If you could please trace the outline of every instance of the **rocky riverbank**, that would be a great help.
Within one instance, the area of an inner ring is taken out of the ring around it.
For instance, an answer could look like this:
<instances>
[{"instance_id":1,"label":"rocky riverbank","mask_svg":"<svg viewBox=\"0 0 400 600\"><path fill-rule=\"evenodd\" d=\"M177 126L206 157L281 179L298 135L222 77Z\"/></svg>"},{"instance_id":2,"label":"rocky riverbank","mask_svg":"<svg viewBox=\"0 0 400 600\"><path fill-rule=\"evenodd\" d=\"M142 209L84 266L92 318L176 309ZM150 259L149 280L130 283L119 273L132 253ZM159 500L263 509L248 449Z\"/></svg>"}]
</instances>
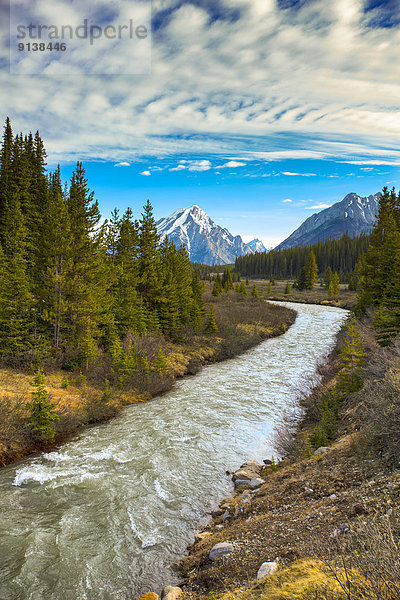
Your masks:
<instances>
[{"instance_id":1,"label":"rocky riverbank","mask_svg":"<svg viewBox=\"0 0 400 600\"><path fill-rule=\"evenodd\" d=\"M211 524L198 534L187 556L179 563L183 580L184 600L201 600L211 597L226 600L290 600L379 598L365 592L374 584L388 588L380 598L396 600L400 573L398 569L400 492L399 444L393 439L378 438L376 430L379 413L392 407L386 381L391 377L392 395L398 382L399 362L397 350L385 351L377 348L368 323L363 328L368 355L363 389L356 394L351 394L343 405L332 444L313 451L306 444L307 437L317 422L321 398L334 385L338 369L337 347L321 371L321 385L302 401L305 411L303 420L298 424L291 454L281 462L262 465L248 460L232 476L235 488L232 497L224 500L212 514ZM348 580L348 572L357 573L358 583ZM346 595L346 586L355 584L351 595ZM378 396L370 400L371 387ZM380 584L371 581L371 571ZM343 341L343 333L338 340L338 348Z\"/></svg>"}]
</instances>

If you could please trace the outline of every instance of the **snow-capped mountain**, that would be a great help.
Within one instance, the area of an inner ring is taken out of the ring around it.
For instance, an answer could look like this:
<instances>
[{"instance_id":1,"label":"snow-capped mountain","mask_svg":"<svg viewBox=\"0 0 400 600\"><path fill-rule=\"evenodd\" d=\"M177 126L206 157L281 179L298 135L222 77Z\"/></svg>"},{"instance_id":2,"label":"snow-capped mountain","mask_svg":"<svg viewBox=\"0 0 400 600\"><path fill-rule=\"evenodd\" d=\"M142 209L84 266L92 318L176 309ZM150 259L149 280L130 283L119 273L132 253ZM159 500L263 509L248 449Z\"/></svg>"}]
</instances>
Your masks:
<instances>
[{"instance_id":1,"label":"snow-capped mountain","mask_svg":"<svg viewBox=\"0 0 400 600\"><path fill-rule=\"evenodd\" d=\"M330 207L309 217L286 239L277 247L281 249L297 246L311 245L325 239L337 239L347 232L350 235L358 235L362 233L369 233L376 220L379 208L380 192L366 197L361 197L355 193L351 193L345 196L343 200L334 204Z\"/></svg>"},{"instance_id":2,"label":"snow-capped mountain","mask_svg":"<svg viewBox=\"0 0 400 600\"><path fill-rule=\"evenodd\" d=\"M255 252L266 252L266 249L262 241L257 238L247 243L247 245Z\"/></svg>"},{"instance_id":3,"label":"snow-capped mountain","mask_svg":"<svg viewBox=\"0 0 400 600\"><path fill-rule=\"evenodd\" d=\"M241 236L234 236L226 229L218 226L199 206L195 205L187 209L182 208L165 218L160 219L157 223L158 232L163 240L166 235L178 247L185 245L188 251L191 261L209 265L216 264L229 264L235 262L236 257L248 254L255 253L253 249L242 240Z\"/></svg>"}]
</instances>

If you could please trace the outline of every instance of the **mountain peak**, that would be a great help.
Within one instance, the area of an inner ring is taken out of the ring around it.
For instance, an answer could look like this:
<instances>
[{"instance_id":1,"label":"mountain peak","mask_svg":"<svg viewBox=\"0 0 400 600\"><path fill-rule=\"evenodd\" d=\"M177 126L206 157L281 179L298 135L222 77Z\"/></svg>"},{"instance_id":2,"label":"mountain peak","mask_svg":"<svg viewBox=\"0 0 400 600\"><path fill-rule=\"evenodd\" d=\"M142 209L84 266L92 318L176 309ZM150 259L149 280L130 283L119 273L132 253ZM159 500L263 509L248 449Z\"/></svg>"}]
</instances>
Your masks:
<instances>
[{"instance_id":1,"label":"mountain peak","mask_svg":"<svg viewBox=\"0 0 400 600\"><path fill-rule=\"evenodd\" d=\"M234 236L227 230L216 224L199 205L194 205L189 208L180 208L169 216L158 221L157 228L162 240L166 235L178 247L183 245L187 248L190 258L194 262L198 262L206 264L229 264L234 262L237 256L255 252L250 245L245 244L240 236Z\"/></svg>"},{"instance_id":2,"label":"mountain peak","mask_svg":"<svg viewBox=\"0 0 400 600\"><path fill-rule=\"evenodd\" d=\"M263 243L259 238L256 238L252 240L246 244L252 248L254 252L266 252L266 249Z\"/></svg>"},{"instance_id":3,"label":"mountain peak","mask_svg":"<svg viewBox=\"0 0 400 600\"><path fill-rule=\"evenodd\" d=\"M337 239L347 232L350 235L359 235L362 233L369 233L376 220L379 208L380 192L366 197L362 197L353 192L346 195L342 200L323 210L310 216L286 239L277 248L282 249L298 246L310 245L325 239Z\"/></svg>"}]
</instances>

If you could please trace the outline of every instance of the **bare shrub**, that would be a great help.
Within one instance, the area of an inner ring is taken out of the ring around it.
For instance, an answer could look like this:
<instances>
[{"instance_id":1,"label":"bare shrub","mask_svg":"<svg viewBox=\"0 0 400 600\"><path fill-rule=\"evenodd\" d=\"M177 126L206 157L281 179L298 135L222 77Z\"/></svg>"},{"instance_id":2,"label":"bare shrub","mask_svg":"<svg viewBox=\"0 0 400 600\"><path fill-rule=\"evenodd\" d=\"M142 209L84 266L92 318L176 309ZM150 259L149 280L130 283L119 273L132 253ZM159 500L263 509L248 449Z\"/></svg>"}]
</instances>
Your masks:
<instances>
[{"instance_id":1,"label":"bare shrub","mask_svg":"<svg viewBox=\"0 0 400 600\"><path fill-rule=\"evenodd\" d=\"M398 600L400 596L400 568L399 555L400 549L398 524L392 524L388 516L377 516L368 523L360 523L347 533L338 535L332 539L328 545L317 550L316 555L325 565L327 572L340 586L340 593L335 595L330 591L317 588L320 600L330 600L342 598L348 600Z\"/></svg>"}]
</instances>

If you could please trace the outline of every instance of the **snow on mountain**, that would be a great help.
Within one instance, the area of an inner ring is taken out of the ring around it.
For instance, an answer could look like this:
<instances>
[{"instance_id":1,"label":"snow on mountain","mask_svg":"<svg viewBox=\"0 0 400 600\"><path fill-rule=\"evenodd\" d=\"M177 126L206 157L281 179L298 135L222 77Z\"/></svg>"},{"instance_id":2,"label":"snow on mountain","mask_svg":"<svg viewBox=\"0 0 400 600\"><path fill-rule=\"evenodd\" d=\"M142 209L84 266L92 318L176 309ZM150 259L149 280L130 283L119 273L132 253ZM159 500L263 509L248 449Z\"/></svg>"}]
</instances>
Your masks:
<instances>
[{"instance_id":1,"label":"snow on mountain","mask_svg":"<svg viewBox=\"0 0 400 600\"><path fill-rule=\"evenodd\" d=\"M244 243L241 236L234 236L225 228L219 227L199 206L195 205L187 209L181 208L165 218L160 219L157 223L157 228L162 240L167 236L178 247L185 245L188 251L191 261L206 264L227 264L234 263L237 256L254 253L254 251L250 245Z\"/></svg>"},{"instance_id":2,"label":"snow on mountain","mask_svg":"<svg viewBox=\"0 0 400 600\"><path fill-rule=\"evenodd\" d=\"M257 238L247 243L247 245L255 252L266 252L266 249L262 241Z\"/></svg>"},{"instance_id":3,"label":"snow on mountain","mask_svg":"<svg viewBox=\"0 0 400 600\"><path fill-rule=\"evenodd\" d=\"M276 248L283 249L298 246L310 245L316 243L320 240L329 239L337 239L347 232L350 235L358 235L362 233L369 233L376 220L379 208L380 193L366 197L361 197L355 193L351 193L345 196L343 200L334 204L330 207L310 216L286 239Z\"/></svg>"}]
</instances>

